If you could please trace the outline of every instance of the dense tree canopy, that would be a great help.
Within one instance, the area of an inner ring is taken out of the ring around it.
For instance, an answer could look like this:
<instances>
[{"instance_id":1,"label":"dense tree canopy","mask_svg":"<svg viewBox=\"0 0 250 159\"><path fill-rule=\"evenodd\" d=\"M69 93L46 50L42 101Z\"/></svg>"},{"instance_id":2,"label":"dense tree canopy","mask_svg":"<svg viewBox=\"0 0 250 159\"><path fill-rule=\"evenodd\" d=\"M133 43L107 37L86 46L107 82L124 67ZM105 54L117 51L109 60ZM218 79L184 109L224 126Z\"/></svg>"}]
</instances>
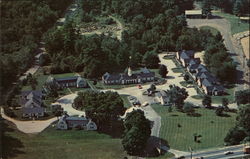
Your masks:
<instances>
[{"instance_id":1,"label":"dense tree canopy","mask_svg":"<svg viewBox=\"0 0 250 159\"><path fill-rule=\"evenodd\" d=\"M181 88L175 85L170 85L170 87L169 85L170 89L166 91L167 94L171 103L172 104L177 107L177 108L181 110L183 109L184 101L188 96L188 93L185 88Z\"/></svg>"},{"instance_id":2,"label":"dense tree canopy","mask_svg":"<svg viewBox=\"0 0 250 159\"><path fill-rule=\"evenodd\" d=\"M124 124L125 129L124 134L122 141L123 146L127 153L131 155L139 155L143 151L150 136L151 132L151 128L150 121L144 117L144 112L140 110L135 110L130 113L127 114L125 119Z\"/></svg>"},{"instance_id":3,"label":"dense tree canopy","mask_svg":"<svg viewBox=\"0 0 250 159\"><path fill-rule=\"evenodd\" d=\"M31 65L37 45L43 33L47 31L47 29L54 25L56 20L64 11L72 1L70 0L36 0L32 1L1 1L0 5L1 7L1 37L0 72L0 95L4 94L3 91L9 88L10 84L16 80L18 74L22 73ZM1 102L3 101L1 98Z\"/></svg>"},{"instance_id":4,"label":"dense tree canopy","mask_svg":"<svg viewBox=\"0 0 250 159\"><path fill-rule=\"evenodd\" d=\"M91 118L91 119L97 123L99 131L100 130L108 130L106 129L112 130L112 127L113 123L117 121L121 115L123 115L125 111L125 109L123 105L123 101L119 95L117 93L113 92L100 93L92 91L88 91L83 93L79 91L77 98L75 98L74 103L74 107L78 109L83 109L85 112L87 117Z\"/></svg>"}]
</instances>

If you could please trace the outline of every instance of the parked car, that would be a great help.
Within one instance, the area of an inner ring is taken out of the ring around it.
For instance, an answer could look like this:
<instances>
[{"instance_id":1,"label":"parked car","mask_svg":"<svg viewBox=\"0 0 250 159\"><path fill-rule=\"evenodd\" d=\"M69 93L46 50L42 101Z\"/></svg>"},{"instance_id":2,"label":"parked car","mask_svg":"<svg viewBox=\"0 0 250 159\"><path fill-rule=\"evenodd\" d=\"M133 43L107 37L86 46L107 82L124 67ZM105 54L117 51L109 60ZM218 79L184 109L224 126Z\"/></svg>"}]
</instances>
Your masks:
<instances>
[{"instance_id":1,"label":"parked car","mask_svg":"<svg viewBox=\"0 0 250 159\"><path fill-rule=\"evenodd\" d=\"M231 151L227 151L223 153L225 154L223 155L229 155L234 153Z\"/></svg>"},{"instance_id":2,"label":"parked car","mask_svg":"<svg viewBox=\"0 0 250 159\"><path fill-rule=\"evenodd\" d=\"M147 102L145 102L141 105L144 107L150 104Z\"/></svg>"},{"instance_id":3,"label":"parked car","mask_svg":"<svg viewBox=\"0 0 250 159\"><path fill-rule=\"evenodd\" d=\"M131 101L136 99L137 98L133 96L129 96L129 100Z\"/></svg>"}]
</instances>

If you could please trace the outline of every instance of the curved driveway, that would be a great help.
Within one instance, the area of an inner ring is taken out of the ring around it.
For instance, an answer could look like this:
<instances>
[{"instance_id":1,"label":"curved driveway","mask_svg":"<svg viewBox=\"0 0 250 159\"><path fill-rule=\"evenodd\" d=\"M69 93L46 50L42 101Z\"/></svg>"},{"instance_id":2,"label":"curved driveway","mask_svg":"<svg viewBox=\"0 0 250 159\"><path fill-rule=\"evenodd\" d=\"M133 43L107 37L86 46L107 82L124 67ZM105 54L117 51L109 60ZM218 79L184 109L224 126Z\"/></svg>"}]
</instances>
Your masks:
<instances>
[{"instance_id":1,"label":"curved driveway","mask_svg":"<svg viewBox=\"0 0 250 159\"><path fill-rule=\"evenodd\" d=\"M64 96L57 100L58 101L52 104L57 104L61 105L64 110L65 111L66 111L68 115L73 116L80 116L84 115L85 117L85 112L77 110L72 107L72 102L73 104L74 100L77 96L77 94L75 94L77 93L71 94Z\"/></svg>"},{"instance_id":2,"label":"curved driveway","mask_svg":"<svg viewBox=\"0 0 250 159\"><path fill-rule=\"evenodd\" d=\"M15 124L19 130L25 133L38 133L42 131L46 128L52 123L57 120L57 117L52 118L47 120L42 120L26 121L22 121L14 119L9 117L4 114L3 108L1 108L1 114L3 118Z\"/></svg>"}]
</instances>

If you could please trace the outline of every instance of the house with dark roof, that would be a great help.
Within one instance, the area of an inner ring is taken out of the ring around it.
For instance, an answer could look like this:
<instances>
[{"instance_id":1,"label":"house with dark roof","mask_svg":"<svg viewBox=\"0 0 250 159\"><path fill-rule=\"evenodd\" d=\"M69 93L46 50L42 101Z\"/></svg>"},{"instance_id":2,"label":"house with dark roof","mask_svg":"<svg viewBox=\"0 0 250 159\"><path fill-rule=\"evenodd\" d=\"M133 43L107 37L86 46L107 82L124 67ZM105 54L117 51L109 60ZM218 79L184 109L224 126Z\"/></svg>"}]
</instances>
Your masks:
<instances>
[{"instance_id":1,"label":"house with dark roof","mask_svg":"<svg viewBox=\"0 0 250 159\"><path fill-rule=\"evenodd\" d=\"M43 117L45 112L45 108L41 106L43 105L42 99L43 95L41 91L23 91L21 94L20 101L21 107L22 105L21 111L22 109L22 116L25 117L34 117L38 118L39 117Z\"/></svg>"},{"instance_id":2,"label":"house with dark roof","mask_svg":"<svg viewBox=\"0 0 250 159\"><path fill-rule=\"evenodd\" d=\"M56 127L58 128L56 129L62 130L66 130L75 128L85 130L97 130L97 126L91 119L87 119L86 117L68 116L67 114L65 115L63 115L59 120Z\"/></svg>"},{"instance_id":3,"label":"house with dark roof","mask_svg":"<svg viewBox=\"0 0 250 159\"><path fill-rule=\"evenodd\" d=\"M104 84L111 85L118 84L116 85L135 84L149 82L154 81L155 79L155 73L150 71L146 68L142 68L140 72L134 73L132 73L132 71L129 67L127 73L114 74L106 73L102 76L102 80Z\"/></svg>"},{"instance_id":4,"label":"house with dark roof","mask_svg":"<svg viewBox=\"0 0 250 159\"><path fill-rule=\"evenodd\" d=\"M184 67L187 67L187 69L198 84L199 86L203 88L206 94L211 95L221 95L224 93L224 89L223 86L221 86L217 79L213 76L201 62L199 58L194 58L194 52L192 51L179 51L181 52L177 52L177 57L176 57Z\"/></svg>"},{"instance_id":5,"label":"house with dark roof","mask_svg":"<svg viewBox=\"0 0 250 159\"><path fill-rule=\"evenodd\" d=\"M170 99L165 91L162 90L160 91L155 94L156 98L157 101L161 104L165 106L170 106L171 102L170 104Z\"/></svg>"},{"instance_id":6,"label":"house with dark roof","mask_svg":"<svg viewBox=\"0 0 250 159\"><path fill-rule=\"evenodd\" d=\"M55 85L59 88L66 88L70 87L83 88L88 87L87 81L80 76L76 76L61 78L55 78L51 76L50 75L46 81L46 84L51 84Z\"/></svg>"},{"instance_id":7,"label":"house with dark roof","mask_svg":"<svg viewBox=\"0 0 250 159\"><path fill-rule=\"evenodd\" d=\"M187 67L190 61L190 60L194 59L194 51L190 50L188 51L185 50L177 52L177 58L184 67Z\"/></svg>"}]
</instances>

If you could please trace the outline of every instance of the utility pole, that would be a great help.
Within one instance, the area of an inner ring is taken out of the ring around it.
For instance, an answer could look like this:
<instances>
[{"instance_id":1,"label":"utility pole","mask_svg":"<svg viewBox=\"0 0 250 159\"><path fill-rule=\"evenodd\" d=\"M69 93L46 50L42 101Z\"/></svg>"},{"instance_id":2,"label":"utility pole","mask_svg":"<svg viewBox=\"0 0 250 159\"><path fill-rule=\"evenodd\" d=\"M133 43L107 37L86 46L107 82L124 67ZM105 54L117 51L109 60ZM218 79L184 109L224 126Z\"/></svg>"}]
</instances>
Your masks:
<instances>
[{"instance_id":1,"label":"utility pole","mask_svg":"<svg viewBox=\"0 0 250 159\"><path fill-rule=\"evenodd\" d=\"M193 150L190 146L189 148L190 152L190 158L192 159L192 154Z\"/></svg>"}]
</instances>

